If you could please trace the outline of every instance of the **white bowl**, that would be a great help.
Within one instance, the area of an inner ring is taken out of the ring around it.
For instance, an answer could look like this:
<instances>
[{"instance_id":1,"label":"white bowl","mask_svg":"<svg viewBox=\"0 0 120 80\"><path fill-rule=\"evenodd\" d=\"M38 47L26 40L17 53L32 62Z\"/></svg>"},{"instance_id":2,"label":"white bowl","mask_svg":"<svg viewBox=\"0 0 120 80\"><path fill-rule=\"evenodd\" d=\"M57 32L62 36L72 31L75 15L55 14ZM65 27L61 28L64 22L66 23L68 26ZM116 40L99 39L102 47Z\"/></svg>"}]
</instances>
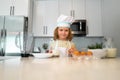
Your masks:
<instances>
[{"instance_id":1,"label":"white bowl","mask_svg":"<svg viewBox=\"0 0 120 80\"><path fill-rule=\"evenodd\" d=\"M59 57L60 53L58 50L53 50L53 53L52 54L57 57L58 55Z\"/></svg>"},{"instance_id":2,"label":"white bowl","mask_svg":"<svg viewBox=\"0 0 120 80\"><path fill-rule=\"evenodd\" d=\"M99 58L105 58L107 53L107 50L105 49L89 49L87 50L92 52L94 57Z\"/></svg>"},{"instance_id":3,"label":"white bowl","mask_svg":"<svg viewBox=\"0 0 120 80\"><path fill-rule=\"evenodd\" d=\"M33 53L32 55L37 58L49 58L53 57L53 54L49 53Z\"/></svg>"}]
</instances>

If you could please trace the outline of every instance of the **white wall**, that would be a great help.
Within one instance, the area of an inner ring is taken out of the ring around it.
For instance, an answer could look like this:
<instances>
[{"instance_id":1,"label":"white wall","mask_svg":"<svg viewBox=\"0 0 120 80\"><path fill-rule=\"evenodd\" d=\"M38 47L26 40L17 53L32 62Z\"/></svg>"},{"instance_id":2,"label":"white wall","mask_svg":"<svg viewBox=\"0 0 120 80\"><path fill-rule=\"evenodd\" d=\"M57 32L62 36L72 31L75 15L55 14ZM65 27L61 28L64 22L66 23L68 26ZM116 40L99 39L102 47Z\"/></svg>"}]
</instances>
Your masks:
<instances>
[{"instance_id":1,"label":"white wall","mask_svg":"<svg viewBox=\"0 0 120 80\"><path fill-rule=\"evenodd\" d=\"M115 46L118 48L118 54L120 57L120 8L119 10L120 4L120 0L103 0L103 2L102 6L103 4L102 9L102 14L103 28L103 33L105 36L112 37L114 41Z\"/></svg>"}]
</instances>

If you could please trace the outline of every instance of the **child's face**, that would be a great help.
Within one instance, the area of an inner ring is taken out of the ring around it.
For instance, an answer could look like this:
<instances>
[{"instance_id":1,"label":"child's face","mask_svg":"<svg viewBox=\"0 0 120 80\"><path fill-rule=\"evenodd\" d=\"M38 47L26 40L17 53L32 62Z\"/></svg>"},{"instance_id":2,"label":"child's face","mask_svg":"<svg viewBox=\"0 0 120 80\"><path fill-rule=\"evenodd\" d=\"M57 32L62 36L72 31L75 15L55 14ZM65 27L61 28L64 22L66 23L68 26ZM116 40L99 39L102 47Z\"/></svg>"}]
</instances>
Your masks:
<instances>
[{"instance_id":1,"label":"child's face","mask_svg":"<svg viewBox=\"0 0 120 80\"><path fill-rule=\"evenodd\" d=\"M59 27L58 30L58 35L60 40L66 40L69 34L69 28L65 27Z\"/></svg>"}]
</instances>

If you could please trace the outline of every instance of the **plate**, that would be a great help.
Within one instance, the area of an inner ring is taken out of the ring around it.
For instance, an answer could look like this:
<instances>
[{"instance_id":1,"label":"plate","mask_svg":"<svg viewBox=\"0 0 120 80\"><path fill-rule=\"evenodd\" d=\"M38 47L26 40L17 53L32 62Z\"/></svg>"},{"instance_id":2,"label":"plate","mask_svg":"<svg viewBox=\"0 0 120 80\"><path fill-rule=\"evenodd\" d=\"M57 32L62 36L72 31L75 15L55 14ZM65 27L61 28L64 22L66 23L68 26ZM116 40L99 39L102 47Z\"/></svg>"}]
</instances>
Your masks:
<instances>
[{"instance_id":1,"label":"plate","mask_svg":"<svg viewBox=\"0 0 120 80\"><path fill-rule=\"evenodd\" d=\"M49 53L36 53L32 54L34 57L39 58L49 58L53 57L53 54Z\"/></svg>"}]
</instances>

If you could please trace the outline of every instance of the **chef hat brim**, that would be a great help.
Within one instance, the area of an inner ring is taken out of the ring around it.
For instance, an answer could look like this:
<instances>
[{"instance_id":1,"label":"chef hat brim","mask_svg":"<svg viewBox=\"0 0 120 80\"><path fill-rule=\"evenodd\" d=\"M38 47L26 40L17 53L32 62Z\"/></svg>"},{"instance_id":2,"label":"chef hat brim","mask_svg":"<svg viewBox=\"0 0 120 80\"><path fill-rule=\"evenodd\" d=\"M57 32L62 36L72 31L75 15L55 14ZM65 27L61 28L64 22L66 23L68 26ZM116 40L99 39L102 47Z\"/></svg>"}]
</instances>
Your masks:
<instances>
[{"instance_id":1,"label":"chef hat brim","mask_svg":"<svg viewBox=\"0 0 120 80\"><path fill-rule=\"evenodd\" d=\"M58 22L57 25L57 27L66 27L70 28L70 23L64 22Z\"/></svg>"}]
</instances>

